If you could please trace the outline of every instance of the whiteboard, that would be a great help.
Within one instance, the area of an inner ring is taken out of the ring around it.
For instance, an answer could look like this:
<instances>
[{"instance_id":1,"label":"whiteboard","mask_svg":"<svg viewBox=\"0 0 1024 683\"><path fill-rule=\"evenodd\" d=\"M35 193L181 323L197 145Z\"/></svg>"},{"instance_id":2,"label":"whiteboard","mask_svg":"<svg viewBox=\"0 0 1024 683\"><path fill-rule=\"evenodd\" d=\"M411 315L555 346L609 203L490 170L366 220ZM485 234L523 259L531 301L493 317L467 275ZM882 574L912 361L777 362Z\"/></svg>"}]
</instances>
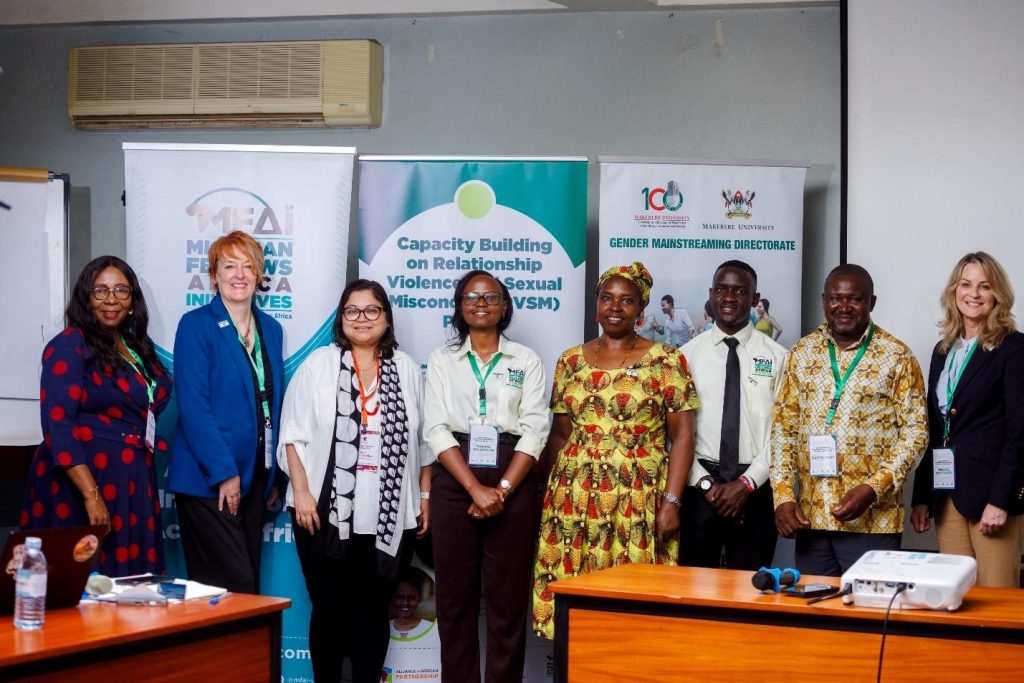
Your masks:
<instances>
[{"instance_id":1,"label":"whiteboard","mask_svg":"<svg viewBox=\"0 0 1024 683\"><path fill-rule=\"evenodd\" d=\"M6 293L0 299L0 359L0 445L32 445L42 439L38 407L40 357L46 342L61 330L68 286L67 193L67 176L51 174L46 182L0 180L0 200L12 208L0 210L0 235L4 236L5 249L0 250L0 267L6 276Z\"/></svg>"}]
</instances>

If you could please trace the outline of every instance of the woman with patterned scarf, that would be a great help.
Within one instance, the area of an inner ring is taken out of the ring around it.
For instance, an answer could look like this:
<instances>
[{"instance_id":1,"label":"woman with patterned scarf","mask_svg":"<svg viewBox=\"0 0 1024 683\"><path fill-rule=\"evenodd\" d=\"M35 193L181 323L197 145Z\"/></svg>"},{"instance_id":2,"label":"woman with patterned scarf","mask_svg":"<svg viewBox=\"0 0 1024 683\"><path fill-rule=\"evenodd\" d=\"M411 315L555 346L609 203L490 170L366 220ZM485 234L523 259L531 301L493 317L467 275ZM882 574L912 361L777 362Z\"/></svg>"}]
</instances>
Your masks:
<instances>
[{"instance_id":1,"label":"woman with patterned scarf","mask_svg":"<svg viewBox=\"0 0 1024 683\"><path fill-rule=\"evenodd\" d=\"M419 365L405 353L398 351L391 306L381 284L363 279L352 281L341 295L333 331L334 344L316 350L300 365L285 394L277 459L283 471L291 478L285 501L293 515L296 547L312 605L309 632L310 651L315 681L340 681L344 655L352 657L353 681L379 682L389 640L388 606L400 572L410 562L415 538L426 534L429 524L428 503L432 455L419 449L421 378Z\"/></svg>"}]
</instances>

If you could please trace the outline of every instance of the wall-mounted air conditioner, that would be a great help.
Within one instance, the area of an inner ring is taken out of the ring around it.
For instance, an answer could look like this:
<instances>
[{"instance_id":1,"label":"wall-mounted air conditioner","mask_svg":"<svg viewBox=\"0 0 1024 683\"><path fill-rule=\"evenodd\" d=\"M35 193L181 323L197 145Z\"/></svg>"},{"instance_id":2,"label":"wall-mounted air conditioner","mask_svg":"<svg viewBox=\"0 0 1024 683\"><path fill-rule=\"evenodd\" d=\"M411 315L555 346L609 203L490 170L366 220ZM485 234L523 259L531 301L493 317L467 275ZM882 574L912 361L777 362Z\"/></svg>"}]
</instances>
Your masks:
<instances>
[{"instance_id":1,"label":"wall-mounted air conditioner","mask_svg":"<svg viewBox=\"0 0 1024 683\"><path fill-rule=\"evenodd\" d=\"M92 130L164 128L233 128L381 126L383 75L383 48L370 39L296 42L184 44L78 47L69 52L68 113L75 128Z\"/></svg>"}]
</instances>

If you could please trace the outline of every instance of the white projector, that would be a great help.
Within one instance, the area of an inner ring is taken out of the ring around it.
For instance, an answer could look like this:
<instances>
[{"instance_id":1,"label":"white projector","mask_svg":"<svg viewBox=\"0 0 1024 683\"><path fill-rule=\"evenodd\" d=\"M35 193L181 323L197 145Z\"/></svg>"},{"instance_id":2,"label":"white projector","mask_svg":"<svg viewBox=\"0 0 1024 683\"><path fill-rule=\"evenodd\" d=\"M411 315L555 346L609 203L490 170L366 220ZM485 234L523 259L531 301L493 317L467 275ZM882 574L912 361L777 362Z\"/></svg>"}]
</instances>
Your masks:
<instances>
[{"instance_id":1,"label":"white projector","mask_svg":"<svg viewBox=\"0 0 1024 683\"><path fill-rule=\"evenodd\" d=\"M959 608L966 593L976 583L977 564L975 559L967 556L922 552L873 550L867 552L841 576L841 587L850 586L851 593L843 597L844 603L860 606L886 608L901 583L907 587L894 600L893 607L897 609L928 609L953 611Z\"/></svg>"}]
</instances>

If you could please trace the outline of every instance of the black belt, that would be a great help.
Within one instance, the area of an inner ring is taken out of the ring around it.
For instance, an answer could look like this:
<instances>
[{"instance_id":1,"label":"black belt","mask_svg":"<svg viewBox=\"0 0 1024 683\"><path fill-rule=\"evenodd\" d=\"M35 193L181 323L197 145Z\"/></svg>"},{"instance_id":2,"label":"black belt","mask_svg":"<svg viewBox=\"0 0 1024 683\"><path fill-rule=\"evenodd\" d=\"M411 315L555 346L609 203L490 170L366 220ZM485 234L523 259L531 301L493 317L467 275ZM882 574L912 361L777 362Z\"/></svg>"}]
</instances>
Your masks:
<instances>
[{"instance_id":1,"label":"black belt","mask_svg":"<svg viewBox=\"0 0 1024 683\"><path fill-rule=\"evenodd\" d=\"M503 432L498 435L499 445L514 446L518 443L520 436L505 432ZM462 444L463 443L469 444L469 434L458 432L453 432L454 438Z\"/></svg>"},{"instance_id":2,"label":"black belt","mask_svg":"<svg viewBox=\"0 0 1024 683\"><path fill-rule=\"evenodd\" d=\"M707 460L698 457L698 461L711 476L718 480L723 481L720 475L720 464L717 462ZM739 473L737 476L744 474L749 467L749 465L739 464Z\"/></svg>"}]
</instances>

